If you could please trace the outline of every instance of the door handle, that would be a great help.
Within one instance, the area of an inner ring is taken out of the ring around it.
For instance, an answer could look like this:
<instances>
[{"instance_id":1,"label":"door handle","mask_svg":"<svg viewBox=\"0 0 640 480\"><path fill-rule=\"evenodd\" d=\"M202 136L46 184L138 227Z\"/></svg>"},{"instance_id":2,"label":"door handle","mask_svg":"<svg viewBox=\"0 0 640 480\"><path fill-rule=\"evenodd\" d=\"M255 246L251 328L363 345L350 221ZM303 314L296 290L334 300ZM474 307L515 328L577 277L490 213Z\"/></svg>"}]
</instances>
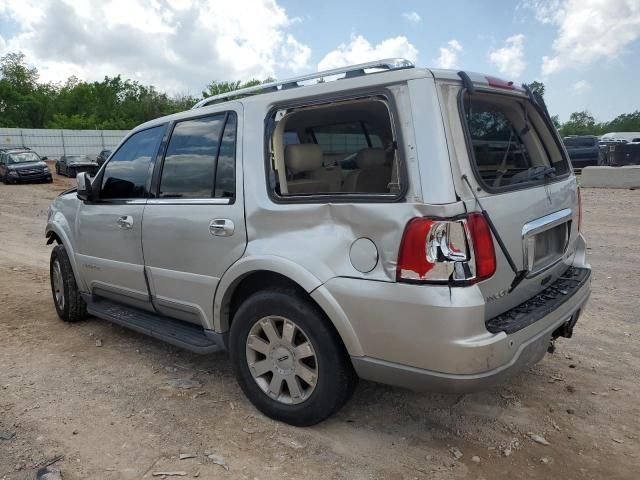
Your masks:
<instances>
[{"instance_id":1,"label":"door handle","mask_svg":"<svg viewBox=\"0 0 640 480\"><path fill-rule=\"evenodd\" d=\"M117 223L120 228L123 229L131 229L133 226L133 220L132 216L125 215L127 216L122 216L117 219Z\"/></svg>"},{"instance_id":2,"label":"door handle","mask_svg":"<svg viewBox=\"0 0 640 480\"><path fill-rule=\"evenodd\" d=\"M233 221L229 219L215 219L210 222L209 229L210 233L214 236L223 236L225 237L233 235L235 229Z\"/></svg>"}]
</instances>

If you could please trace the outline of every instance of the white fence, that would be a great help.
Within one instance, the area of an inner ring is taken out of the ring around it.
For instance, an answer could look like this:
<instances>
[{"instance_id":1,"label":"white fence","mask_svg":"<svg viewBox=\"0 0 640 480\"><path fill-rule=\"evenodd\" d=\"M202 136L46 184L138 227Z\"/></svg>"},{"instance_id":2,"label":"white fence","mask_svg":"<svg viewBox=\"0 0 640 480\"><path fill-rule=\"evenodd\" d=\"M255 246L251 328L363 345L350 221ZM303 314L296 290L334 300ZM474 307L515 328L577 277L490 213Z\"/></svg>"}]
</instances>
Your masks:
<instances>
[{"instance_id":1,"label":"white fence","mask_svg":"<svg viewBox=\"0 0 640 480\"><path fill-rule=\"evenodd\" d=\"M79 155L84 154L94 158L102 149L114 149L128 132L127 130L76 130L40 129L0 128L0 148L27 147L35 151L42 157L57 158L63 155Z\"/></svg>"}]
</instances>

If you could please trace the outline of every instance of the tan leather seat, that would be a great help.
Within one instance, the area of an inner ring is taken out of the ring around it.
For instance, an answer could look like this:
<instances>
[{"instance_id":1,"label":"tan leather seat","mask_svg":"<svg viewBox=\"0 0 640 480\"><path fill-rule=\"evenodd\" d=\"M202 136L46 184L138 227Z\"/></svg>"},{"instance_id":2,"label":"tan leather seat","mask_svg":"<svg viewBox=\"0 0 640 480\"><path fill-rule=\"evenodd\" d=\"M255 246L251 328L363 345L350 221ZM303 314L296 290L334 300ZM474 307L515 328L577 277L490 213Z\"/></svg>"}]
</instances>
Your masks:
<instances>
[{"instance_id":1,"label":"tan leather seat","mask_svg":"<svg viewBox=\"0 0 640 480\"><path fill-rule=\"evenodd\" d=\"M383 148L365 148L358 152L356 158L356 162L358 169L349 173L345 178L343 190L347 192L362 193L388 193L391 180L392 168L386 164L386 154Z\"/></svg>"},{"instance_id":2,"label":"tan leather seat","mask_svg":"<svg viewBox=\"0 0 640 480\"><path fill-rule=\"evenodd\" d=\"M312 178L312 172L322 168L323 164L322 148L316 144L292 144L286 146L284 154L285 164L289 173L293 175L295 179L287 180L288 194L326 193L330 190L328 182Z\"/></svg>"}]
</instances>

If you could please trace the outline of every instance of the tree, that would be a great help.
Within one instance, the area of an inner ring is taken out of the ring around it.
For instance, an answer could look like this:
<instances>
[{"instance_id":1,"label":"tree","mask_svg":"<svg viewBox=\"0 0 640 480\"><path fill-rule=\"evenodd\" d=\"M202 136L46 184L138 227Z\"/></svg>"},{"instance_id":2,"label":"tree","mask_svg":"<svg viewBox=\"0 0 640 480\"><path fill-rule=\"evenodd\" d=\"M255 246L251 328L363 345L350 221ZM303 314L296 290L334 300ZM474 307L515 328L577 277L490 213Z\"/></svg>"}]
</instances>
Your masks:
<instances>
[{"instance_id":1,"label":"tree","mask_svg":"<svg viewBox=\"0 0 640 480\"><path fill-rule=\"evenodd\" d=\"M572 135L596 135L600 133L601 128L600 124L596 124L595 119L591 113L585 110L586 111L575 112L571 114L569 120L562 125L561 132L563 136Z\"/></svg>"},{"instance_id":2,"label":"tree","mask_svg":"<svg viewBox=\"0 0 640 480\"><path fill-rule=\"evenodd\" d=\"M528 84L528 85L532 92L538 94L542 97L544 97L545 89L545 84L539 81L534 81Z\"/></svg>"},{"instance_id":3,"label":"tree","mask_svg":"<svg viewBox=\"0 0 640 480\"><path fill-rule=\"evenodd\" d=\"M246 82L238 81L228 82L230 81L213 81L206 86L206 90L202 91L202 97L205 98L231 92L237 90L251 87L272 82L276 80L269 77L266 79L261 81L256 79L252 79Z\"/></svg>"}]
</instances>

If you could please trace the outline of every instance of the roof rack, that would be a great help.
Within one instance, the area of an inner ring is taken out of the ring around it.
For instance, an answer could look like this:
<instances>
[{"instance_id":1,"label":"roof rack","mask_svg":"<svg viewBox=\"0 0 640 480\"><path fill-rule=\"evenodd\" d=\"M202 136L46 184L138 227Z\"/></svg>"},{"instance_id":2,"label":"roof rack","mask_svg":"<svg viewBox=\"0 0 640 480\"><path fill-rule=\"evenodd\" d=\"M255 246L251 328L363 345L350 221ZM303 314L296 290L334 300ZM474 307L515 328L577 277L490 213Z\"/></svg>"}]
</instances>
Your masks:
<instances>
[{"instance_id":1,"label":"roof rack","mask_svg":"<svg viewBox=\"0 0 640 480\"><path fill-rule=\"evenodd\" d=\"M344 78L351 78L364 75L366 74L365 70L373 69L389 71L403 69L414 68L414 64L408 60L400 58L386 59L317 72L292 78L281 80L241 89L209 97L199 101L191 108L193 109L228 100L264 93L299 87L299 82L319 79L344 74Z\"/></svg>"}]
</instances>

